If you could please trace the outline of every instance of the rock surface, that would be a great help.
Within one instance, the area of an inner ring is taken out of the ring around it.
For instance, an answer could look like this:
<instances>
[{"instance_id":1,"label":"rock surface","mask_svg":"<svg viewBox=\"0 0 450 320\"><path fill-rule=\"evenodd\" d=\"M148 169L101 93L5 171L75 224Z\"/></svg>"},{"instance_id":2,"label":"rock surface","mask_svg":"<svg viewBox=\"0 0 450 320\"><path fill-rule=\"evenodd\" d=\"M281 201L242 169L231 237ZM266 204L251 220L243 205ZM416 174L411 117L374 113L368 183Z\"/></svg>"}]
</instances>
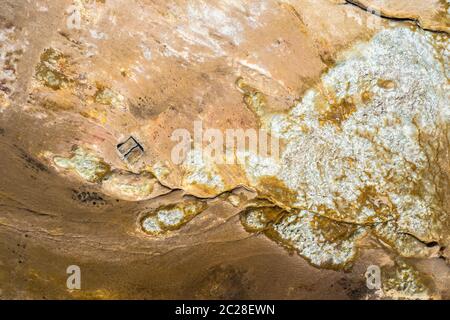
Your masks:
<instances>
[{"instance_id":1,"label":"rock surface","mask_svg":"<svg viewBox=\"0 0 450 320\"><path fill-rule=\"evenodd\" d=\"M46 1L4 0L0 5L0 144L1 151L0 220L0 298L138 298L405 299L450 299L450 276L448 248L450 244L450 138L448 1L388 0L191 1L105 0ZM264 130L280 149L264 155L232 147L232 164L210 153L211 139L197 139L196 128L200 122L201 130ZM66 268L71 265L79 265L83 273L82 290L66 289ZM374 291L366 286L365 271L373 264L382 269L382 287ZM173 132L187 132L191 139L180 161L174 161L174 151L180 145Z\"/></svg>"}]
</instances>

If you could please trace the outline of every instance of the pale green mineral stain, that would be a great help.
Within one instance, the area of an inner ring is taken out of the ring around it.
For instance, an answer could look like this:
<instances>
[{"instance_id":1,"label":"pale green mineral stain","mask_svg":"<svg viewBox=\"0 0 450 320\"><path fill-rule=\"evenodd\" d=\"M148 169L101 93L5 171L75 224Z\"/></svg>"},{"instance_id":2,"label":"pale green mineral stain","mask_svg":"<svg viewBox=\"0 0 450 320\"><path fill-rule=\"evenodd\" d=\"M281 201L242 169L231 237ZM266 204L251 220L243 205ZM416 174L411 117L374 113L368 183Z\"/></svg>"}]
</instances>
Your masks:
<instances>
[{"instance_id":1,"label":"pale green mineral stain","mask_svg":"<svg viewBox=\"0 0 450 320\"><path fill-rule=\"evenodd\" d=\"M75 171L80 177L87 181L92 182L97 182L101 180L104 176L110 172L110 166L101 159L92 154L80 147L74 150L70 158L58 157L53 158L54 163L59 167Z\"/></svg>"},{"instance_id":2,"label":"pale green mineral stain","mask_svg":"<svg viewBox=\"0 0 450 320\"><path fill-rule=\"evenodd\" d=\"M398 260L393 268L386 267L382 269L382 289L385 296L389 298L398 299L429 299L433 298L433 287L430 285L432 281L427 276L423 274L411 265L402 260Z\"/></svg>"},{"instance_id":3,"label":"pale green mineral stain","mask_svg":"<svg viewBox=\"0 0 450 320\"><path fill-rule=\"evenodd\" d=\"M40 62L37 64L35 72L36 78L44 85L54 90L58 90L62 88L67 86L71 81L64 73L63 67L66 61L66 57L61 53L52 48L48 48L40 55Z\"/></svg>"}]
</instances>

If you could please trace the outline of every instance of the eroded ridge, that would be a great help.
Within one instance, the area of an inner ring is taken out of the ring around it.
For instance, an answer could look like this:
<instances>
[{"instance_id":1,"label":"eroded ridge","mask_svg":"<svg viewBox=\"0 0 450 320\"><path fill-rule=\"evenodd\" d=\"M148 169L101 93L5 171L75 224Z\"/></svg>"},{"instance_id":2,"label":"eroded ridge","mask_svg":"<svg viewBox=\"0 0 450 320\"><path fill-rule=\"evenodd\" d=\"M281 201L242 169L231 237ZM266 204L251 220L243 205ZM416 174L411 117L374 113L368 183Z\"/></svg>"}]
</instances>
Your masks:
<instances>
[{"instance_id":1,"label":"eroded ridge","mask_svg":"<svg viewBox=\"0 0 450 320\"><path fill-rule=\"evenodd\" d=\"M82 180L89 183L95 183L99 185L104 193L118 199L130 201L139 201L151 199L167 193L171 191L171 189L164 187L151 172L145 171L137 173L120 169L114 168L93 151L83 147L75 147L69 157L55 156L49 153L46 155L51 159L58 169L64 169L70 172L74 172Z\"/></svg>"},{"instance_id":2,"label":"eroded ridge","mask_svg":"<svg viewBox=\"0 0 450 320\"><path fill-rule=\"evenodd\" d=\"M185 201L173 204L161 206L147 214L145 214L141 220L141 226L143 231L150 235L162 235L180 228L206 209L207 207L206 202L194 199L185 200Z\"/></svg>"}]
</instances>

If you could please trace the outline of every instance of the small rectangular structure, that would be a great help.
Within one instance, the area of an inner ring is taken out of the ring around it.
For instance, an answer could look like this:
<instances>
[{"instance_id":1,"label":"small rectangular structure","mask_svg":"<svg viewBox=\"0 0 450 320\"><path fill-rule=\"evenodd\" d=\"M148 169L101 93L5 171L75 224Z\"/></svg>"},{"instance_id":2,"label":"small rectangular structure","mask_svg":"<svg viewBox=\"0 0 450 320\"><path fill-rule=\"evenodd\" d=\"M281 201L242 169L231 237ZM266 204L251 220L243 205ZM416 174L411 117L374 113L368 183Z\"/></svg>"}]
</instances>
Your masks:
<instances>
[{"instance_id":1,"label":"small rectangular structure","mask_svg":"<svg viewBox=\"0 0 450 320\"><path fill-rule=\"evenodd\" d=\"M140 157L144 154L144 150L142 146L134 137L130 136L126 141L117 145L117 149L123 158L125 160L130 163L134 163L138 161Z\"/></svg>"}]
</instances>

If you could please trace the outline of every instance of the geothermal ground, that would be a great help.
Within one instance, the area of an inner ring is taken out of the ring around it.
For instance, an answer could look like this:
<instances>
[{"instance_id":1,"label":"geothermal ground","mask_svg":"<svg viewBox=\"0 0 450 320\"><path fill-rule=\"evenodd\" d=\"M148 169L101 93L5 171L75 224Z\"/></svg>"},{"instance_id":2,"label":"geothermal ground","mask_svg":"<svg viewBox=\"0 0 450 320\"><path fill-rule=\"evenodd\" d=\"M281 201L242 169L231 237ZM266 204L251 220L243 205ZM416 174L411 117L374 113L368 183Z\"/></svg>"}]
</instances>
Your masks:
<instances>
[{"instance_id":1,"label":"geothermal ground","mask_svg":"<svg viewBox=\"0 0 450 320\"><path fill-rule=\"evenodd\" d=\"M441 0L91 0L1 0L0 11L0 299L450 299L450 187L449 0Z\"/></svg>"}]
</instances>

